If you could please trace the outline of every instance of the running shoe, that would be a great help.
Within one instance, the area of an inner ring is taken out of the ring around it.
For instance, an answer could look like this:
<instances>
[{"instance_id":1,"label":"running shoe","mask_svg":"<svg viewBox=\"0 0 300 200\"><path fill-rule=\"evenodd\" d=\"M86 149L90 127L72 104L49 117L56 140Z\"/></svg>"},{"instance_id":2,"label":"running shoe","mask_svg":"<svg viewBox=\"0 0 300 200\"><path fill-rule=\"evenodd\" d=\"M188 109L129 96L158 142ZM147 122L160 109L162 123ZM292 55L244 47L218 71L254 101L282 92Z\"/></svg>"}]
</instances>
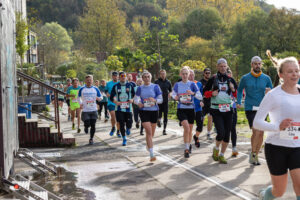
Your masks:
<instances>
[{"instance_id":1,"label":"running shoe","mask_svg":"<svg viewBox=\"0 0 300 200\"><path fill-rule=\"evenodd\" d=\"M141 130L140 135L144 135L142 131Z\"/></svg>"},{"instance_id":2,"label":"running shoe","mask_svg":"<svg viewBox=\"0 0 300 200\"><path fill-rule=\"evenodd\" d=\"M190 143L189 150L190 155L192 152L192 145Z\"/></svg>"},{"instance_id":3,"label":"running shoe","mask_svg":"<svg viewBox=\"0 0 300 200\"><path fill-rule=\"evenodd\" d=\"M258 159L258 155L256 153L255 158L255 165L261 165L261 164Z\"/></svg>"},{"instance_id":4,"label":"running shoe","mask_svg":"<svg viewBox=\"0 0 300 200\"><path fill-rule=\"evenodd\" d=\"M88 127L85 127L84 130L85 133L88 134Z\"/></svg>"},{"instance_id":5,"label":"running shoe","mask_svg":"<svg viewBox=\"0 0 300 200\"><path fill-rule=\"evenodd\" d=\"M127 140L125 136L123 139L123 141L122 146L126 146L127 144Z\"/></svg>"},{"instance_id":6,"label":"running shoe","mask_svg":"<svg viewBox=\"0 0 300 200\"><path fill-rule=\"evenodd\" d=\"M81 129L79 127L77 130L77 133L80 133L81 131Z\"/></svg>"},{"instance_id":7,"label":"running shoe","mask_svg":"<svg viewBox=\"0 0 300 200\"><path fill-rule=\"evenodd\" d=\"M266 189L267 188L264 188L260 190L259 193L259 200L264 200Z\"/></svg>"},{"instance_id":8,"label":"running shoe","mask_svg":"<svg viewBox=\"0 0 300 200\"><path fill-rule=\"evenodd\" d=\"M136 124L136 128L139 129L139 126L140 128L138 121Z\"/></svg>"},{"instance_id":9,"label":"running shoe","mask_svg":"<svg viewBox=\"0 0 300 200\"><path fill-rule=\"evenodd\" d=\"M75 123L73 123L72 126L72 130L75 130Z\"/></svg>"},{"instance_id":10,"label":"running shoe","mask_svg":"<svg viewBox=\"0 0 300 200\"><path fill-rule=\"evenodd\" d=\"M239 153L238 152L237 150L233 150L232 153L232 157L237 157Z\"/></svg>"},{"instance_id":11,"label":"running shoe","mask_svg":"<svg viewBox=\"0 0 300 200\"><path fill-rule=\"evenodd\" d=\"M167 135L165 128L163 131L163 135Z\"/></svg>"},{"instance_id":12,"label":"running shoe","mask_svg":"<svg viewBox=\"0 0 300 200\"><path fill-rule=\"evenodd\" d=\"M89 145L93 145L94 144L93 139L90 139L89 141Z\"/></svg>"},{"instance_id":13,"label":"running shoe","mask_svg":"<svg viewBox=\"0 0 300 200\"><path fill-rule=\"evenodd\" d=\"M224 155L222 155L218 157L219 163L222 164L227 164L227 160L225 159Z\"/></svg>"},{"instance_id":14,"label":"running shoe","mask_svg":"<svg viewBox=\"0 0 300 200\"><path fill-rule=\"evenodd\" d=\"M121 135L119 131L117 131L117 137L121 138Z\"/></svg>"},{"instance_id":15,"label":"running shoe","mask_svg":"<svg viewBox=\"0 0 300 200\"><path fill-rule=\"evenodd\" d=\"M255 155L251 152L250 151L249 158L249 162L250 164L254 164L255 166L256 162L255 159Z\"/></svg>"},{"instance_id":16,"label":"running shoe","mask_svg":"<svg viewBox=\"0 0 300 200\"><path fill-rule=\"evenodd\" d=\"M110 132L109 135L112 136L113 136L115 131L115 127L113 127Z\"/></svg>"},{"instance_id":17,"label":"running shoe","mask_svg":"<svg viewBox=\"0 0 300 200\"><path fill-rule=\"evenodd\" d=\"M131 131L128 127L126 130L126 134L129 136L131 133Z\"/></svg>"},{"instance_id":18,"label":"running shoe","mask_svg":"<svg viewBox=\"0 0 300 200\"><path fill-rule=\"evenodd\" d=\"M211 134L207 134L207 140L213 140L213 137L212 139Z\"/></svg>"},{"instance_id":19,"label":"running shoe","mask_svg":"<svg viewBox=\"0 0 300 200\"><path fill-rule=\"evenodd\" d=\"M105 122L107 122L109 118L110 117L105 117L104 123Z\"/></svg>"},{"instance_id":20,"label":"running shoe","mask_svg":"<svg viewBox=\"0 0 300 200\"><path fill-rule=\"evenodd\" d=\"M195 142L195 145L198 149L200 146L200 144L199 139L195 134L193 137Z\"/></svg>"},{"instance_id":21,"label":"running shoe","mask_svg":"<svg viewBox=\"0 0 300 200\"><path fill-rule=\"evenodd\" d=\"M214 161L218 161L219 159L219 150L217 150L214 146L213 151L213 153L212 157Z\"/></svg>"},{"instance_id":22,"label":"running shoe","mask_svg":"<svg viewBox=\"0 0 300 200\"><path fill-rule=\"evenodd\" d=\"M184 157L187 158L191 157L189 155L189 150L187 149L185 149L184 153Z\"/></svg>"},{"instance_id":23,"label":"running shoe","mask_svg":"<svg viewBox=\"0 0 300 200\"><path fill-rule=\"evenodd\" d=\"M157 125L160 129L161 125L161 121L159 119L157 122Z\"/></svg>"},{"instance_id":24,"label":"running shoe","mask_svg":"<svg viewBox=\"0 0 300 200\"><path fill-rule=\"evenodd\" d=\"M156 161L156 157L154 156L152 157L150 157L150 162L152 162Z\"/></svg>"}]
</instances>

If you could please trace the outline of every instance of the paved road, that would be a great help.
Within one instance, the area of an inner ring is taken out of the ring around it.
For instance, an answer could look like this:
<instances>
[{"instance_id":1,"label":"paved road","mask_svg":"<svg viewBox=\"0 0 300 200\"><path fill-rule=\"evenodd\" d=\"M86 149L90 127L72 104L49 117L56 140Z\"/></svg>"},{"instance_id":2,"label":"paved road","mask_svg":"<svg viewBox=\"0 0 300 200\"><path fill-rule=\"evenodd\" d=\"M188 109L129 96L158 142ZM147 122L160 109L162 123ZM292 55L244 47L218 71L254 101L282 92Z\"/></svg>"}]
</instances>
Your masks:
<instances>
[{"instance_id":1,"label":"paved road","mask_svg":"<svg viewBox=\"0 0 300 200\"><path fill-rule=\"evenodd\" d=\"M270 184L270 176L262 153L261 156L262 166L252 166L248 164L248 154L250 147L249 128L239 128L238 147L240 153L237 158L231 158L231 151L230 147L224 156L229 160L227 165L216 163L211 159L213 141L207 141L205 136L201 137L201 146L198 150L193 146L193 152L188 160L183 157L183 143L182 134L183 130L176 121L169 121L166 137L162 135L162 129L158 127L154 139L154 149L158 159L155 163L149 163L149 156L145 146L145 136L139 136L139 130L133 128L126 147L121 146L122 140L115 136L109 136L110 124L98 120L94 146L87 145L89 135L71 130L71 122L67 122L66 116L62 114L62 125L64 133L72 133L76 138L77 144L76 148L57 149L35 149L34 152L45 153L59 153L60 157L48 158L68 170L59 177L49 177L41 181L39 177L35 178L41 185L55 192L65 199L180 199L206 199L215 200L224 199L228 200L243 199L257 199L258 190ZM290 181L287 192L281 199L295 199ZM25 171L24 166L19 163L16 171ZM73 176L66 174L72 172Z\"/></svg>"}]
</instances>

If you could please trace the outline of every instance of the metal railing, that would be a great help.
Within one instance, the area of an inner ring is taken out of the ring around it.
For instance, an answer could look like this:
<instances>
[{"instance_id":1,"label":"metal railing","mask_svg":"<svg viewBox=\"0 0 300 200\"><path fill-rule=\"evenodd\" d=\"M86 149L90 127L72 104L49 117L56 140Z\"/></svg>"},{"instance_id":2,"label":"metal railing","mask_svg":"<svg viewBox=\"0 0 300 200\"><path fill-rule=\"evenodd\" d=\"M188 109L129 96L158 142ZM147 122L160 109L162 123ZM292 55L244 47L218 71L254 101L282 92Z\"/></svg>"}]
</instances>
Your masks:
<instances>
[{"instance_id":1,"label":"metal railing","mask_svg":"<svg viewBox=\"0 0 300 200\"><path fill-rule=\"evenodd\" d=\"M44 88L45 88L54 92L54 109L55 119L47 118L50 120L55 122L55 129L56 127L58 131L58 135L60 142L62 139L62 134L60 131L60 124L59 111L58 98L58 94L66 95L66 93L59 90L49 85L26 74L22 72L18 71L17 72L17 76L26 80L29 81L33 82L39 85ZM26 109L31 111L30 109L24 108ZM46 119L46 116L42 116L45 117ZM19 104L18 106L20 106ZM23 107L22 105L21 107Z\"/></svg>"}]
</instances>

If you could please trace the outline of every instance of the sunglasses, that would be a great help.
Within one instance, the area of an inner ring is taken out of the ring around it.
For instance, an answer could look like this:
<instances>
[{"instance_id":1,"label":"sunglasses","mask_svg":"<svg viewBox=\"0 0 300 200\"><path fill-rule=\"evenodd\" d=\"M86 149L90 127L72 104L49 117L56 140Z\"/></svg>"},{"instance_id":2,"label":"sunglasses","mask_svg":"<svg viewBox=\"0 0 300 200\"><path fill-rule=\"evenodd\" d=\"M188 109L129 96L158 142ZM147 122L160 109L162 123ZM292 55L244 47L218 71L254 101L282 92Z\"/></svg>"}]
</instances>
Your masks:
<instances>
[{"instance_id":1,"label":"sunglasses","mask_svg":"<svg viewBox=\"0 0 300 200\"><path fill-rule=\"evenodd\" d=\"M207 72L204 74L211 74L211 72Z\"/></svg>"},{"instance_id":2,"label":"sunglasses","mask_svg":"<svg viewBox=\"0 0 300 200\"><path fill-rule=\"evenodd\" d=\"M120 76L121 78L125 78L127 76L125 74L121 74Z\"/></svg>"}]
</instances>

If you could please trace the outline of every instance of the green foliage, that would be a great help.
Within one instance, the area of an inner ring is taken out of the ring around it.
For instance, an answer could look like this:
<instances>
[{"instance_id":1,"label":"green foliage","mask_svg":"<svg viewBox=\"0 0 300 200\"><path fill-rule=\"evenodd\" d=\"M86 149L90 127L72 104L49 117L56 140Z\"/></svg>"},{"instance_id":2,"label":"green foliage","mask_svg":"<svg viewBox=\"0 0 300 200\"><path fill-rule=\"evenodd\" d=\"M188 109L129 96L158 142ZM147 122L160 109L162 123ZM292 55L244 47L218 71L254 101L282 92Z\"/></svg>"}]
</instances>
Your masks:
<instances>
[{"instance_id":1,"label":"green foliage","mask_svg":"<svg viewBox=\"0 0 300 200\"><path fill-rule=\"evenodd\" d=\"M188 66L192 69L194 70L203 71L206 67L205 63L201 62L203 61L195 60L188 60L186 61L180 65L183 66Z\"/></svg>"},{"instance_id":2,"label":"green foliage","mask_svg":"<svg viewBox=\"0 0 300 200\"><path fill-rule=\"evenodd\" d=\"M57 74L63 77L64 76L65 76L68 70L68 66L66 65L63 65L59 66L56 70L56 74Z\"/></svg>"},{"instance_id":3,"label":"green foliage","mask_svg":"<svg viewBox=\"0 0 300 200\"><path fill-rule=\"evenodd\" d=\"M33 63L24 63L23 65L23 69L24 73L25 73L30 76L35 78L39 79L40 77L39 73L36 67ZM18 69L20 66L19 64Z\"/></svg>"},{"instance_id":4,"label":"green foliage","mask_svg":"<svg viewBox=\"0 0 300 200\"><path fill-rule=\"evenodd\" d=\"M27 42L28 30L28 26L25 19L22 18L22 13L18 12L16 14L16 51L18 55L19 55L21 59L21 63L23 62L24 56L26 52L29 48L29 46L25 43Z\"/></svg>"},{"instance_id":5,"label":"green foliage","mask_svg":"<svg viewBox=\"0 0 300 200\"><path fill-rule=\"evenodd\" d=\"M48 73L54 73L56 69L60 64L68 61L71 48L73 44L72 40L68 34L65 28L64 28L56 22L51 22L53 23L47 23L41 27L41 28L38 33L39 39L38 39L44 53L44 63L46 67Z\"/></svg>"},{"instance_id":6,"label":"green foliage","mask_svg":"<svg viewBox=\"0 0 300 200\"><path fill-rule=\"evenodd\" d=\"M118 56L112 55L110 56L109 56L105 62L105 64L107 67L109 71L122 71L123 69L123 63L119 60Z\"/></svg>"},{"instance_id":7,"label":"green foliage","mask_svg":"<svg viewBox=\"0 0 300 200\"><path fill-rule=\"evenodd\" d=\"M216 9L212 8L202 9L203 8L198 8L189 13L184 23L185 31L186 31L185 36L186 38L192 36L197 36L206 39L212 39L216 32L221 31L224 27L224 23L219 13Z\"/></svg>"},{"instance_id":8,"label":"green foliage","mask_svg":"<svg viewBox=\"0 0 300 200\"><path fill-rule=\"evenodd\" d=\"M66 74L65 74L67 78L76 78L77 74L75 70L71 69L70 69L68 70L67 70Z\"/></svg>"}]
</instances>

